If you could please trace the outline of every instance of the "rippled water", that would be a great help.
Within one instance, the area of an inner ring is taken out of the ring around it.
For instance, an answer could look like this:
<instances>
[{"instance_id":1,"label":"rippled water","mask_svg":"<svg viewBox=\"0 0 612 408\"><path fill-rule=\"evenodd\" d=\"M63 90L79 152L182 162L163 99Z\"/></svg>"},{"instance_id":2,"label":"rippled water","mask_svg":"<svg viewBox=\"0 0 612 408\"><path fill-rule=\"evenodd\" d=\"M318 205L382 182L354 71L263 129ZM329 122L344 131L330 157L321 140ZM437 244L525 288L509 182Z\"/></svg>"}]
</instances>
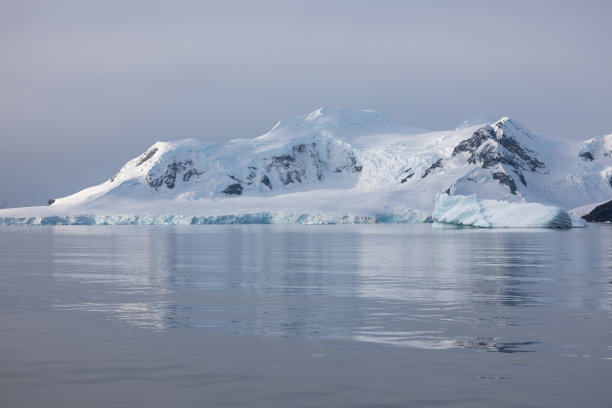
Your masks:
<instances>
[{"instance_id":1,"label":"rippled water","mask_svg":"<svg viewBox=\"0 0 612 408\"><path fill-rule=\"evenodd\" d=\"M612 227L606 224L565 231L537 230L432 230L430 225L254 226L129 226L0 228L0 407L52 406L65 407L147 406L442 406L609 407L612 396Z\"/></svg>"}]
</instances>

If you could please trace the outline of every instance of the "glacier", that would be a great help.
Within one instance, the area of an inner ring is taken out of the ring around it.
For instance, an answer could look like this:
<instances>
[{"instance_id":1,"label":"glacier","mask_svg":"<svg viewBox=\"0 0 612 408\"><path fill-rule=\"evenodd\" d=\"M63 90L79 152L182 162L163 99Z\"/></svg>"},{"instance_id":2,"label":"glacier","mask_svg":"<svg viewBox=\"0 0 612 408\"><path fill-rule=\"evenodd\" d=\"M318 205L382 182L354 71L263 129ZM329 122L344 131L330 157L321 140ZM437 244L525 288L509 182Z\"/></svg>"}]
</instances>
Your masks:
<instances>
[{"instance_id":1,"label":"glacier","mask_svg":"<svg viewBox=\"0 0 612 408\"><path fill-rule=\"evenodd\" d=\"M314 225L343 224L405 223L418 223L425 222L428 218L427 214L417 211L405 211L396 213L378 214L367 216L348 214L333 214L314 211L309 213L296 214L279 212L265 212L203 216L190 216L169 214L145 215L116 215L82 214L61 216L31 217L6 217L0 218L0 226L82 225L216 225L239 224L291 224Z\"/></svg>"},{"instance_id":2,"label":"glacier","mask_svg":"<svg viewBox=\"0 0 612 408\"><path fill-rule=\"evenodd\" d=\"M567 212L557 207L535 203L513 203L497 200L480 200L475 195L467 196L450 196L445 193L437 195L434 212L432 216L435 227L446 226L457 226L491 228L564 228L581 227L585 225L585 221L574 220Z\"/></svg>"},{"instance_id":3,"label":"glacier","mask_svg":"<svg viewBox=\"0 0 612 408\"><path fill-rule=\"evenodd\" d=\"M606 202L612 198L612 134L580 142L558 139L532 132L516 120L506 117L494 120L484 117L471 118L452 130L434 131L399 125L380 112L339 107L324 107L307 114L279 121L268 133L252 138L235 139L225 143L207 143L193 139L154 143L140 155L130 160L104 183L85 189L67 197L51 198L47 205L0 210L0 225L118 224L302 223L391 222L425 222L431 220L438 194L445 192L450 196L474 196L481 200L500 200L518 204L537 203L566 210L591 203Z\"/></svg>"}]
</instances>

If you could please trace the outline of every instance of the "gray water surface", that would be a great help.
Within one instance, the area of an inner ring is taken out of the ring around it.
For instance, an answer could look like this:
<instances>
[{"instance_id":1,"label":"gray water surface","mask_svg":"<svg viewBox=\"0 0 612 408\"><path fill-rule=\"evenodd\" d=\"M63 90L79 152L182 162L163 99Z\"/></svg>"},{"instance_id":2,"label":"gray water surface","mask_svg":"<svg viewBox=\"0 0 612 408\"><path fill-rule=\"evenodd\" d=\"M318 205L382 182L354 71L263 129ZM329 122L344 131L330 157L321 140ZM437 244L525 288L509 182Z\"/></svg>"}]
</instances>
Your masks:
<instances>
[{"instance_id":1,"label":"gray water surface","mask_svg":"<svg viewBox=\"0 0 612 408\"><path fill-rule=\"evenodd\" d=\"M432 230L430 225L361 225L307 226L246 225L242 226L124 226L0 228L0 407L203 407L216 406L293 407L432 406L483 407L612 407L612 225L596 225L574 230Z\"/></svg>"}]
</instances>

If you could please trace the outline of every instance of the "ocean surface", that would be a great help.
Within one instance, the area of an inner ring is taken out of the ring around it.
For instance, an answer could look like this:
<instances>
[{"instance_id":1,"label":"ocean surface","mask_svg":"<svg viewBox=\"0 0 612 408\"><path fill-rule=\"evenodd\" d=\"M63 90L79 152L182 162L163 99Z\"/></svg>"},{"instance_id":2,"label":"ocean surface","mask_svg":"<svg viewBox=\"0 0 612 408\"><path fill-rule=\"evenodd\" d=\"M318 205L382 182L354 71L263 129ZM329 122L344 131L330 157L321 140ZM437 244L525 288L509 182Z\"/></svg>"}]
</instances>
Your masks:
<instances>
[{"instance_id":1,"label":"ocean surface","mask_svg":"<svg viewBox=\"0 0 612 408\"><path fill-rule=\"evenodd\" d=\"M612 224L569 230L435 230L428 224L409 225L376 225L108 226L0 227L0 407L23 407L495 407L612 407Z\"/></svg>"}]
</instances>

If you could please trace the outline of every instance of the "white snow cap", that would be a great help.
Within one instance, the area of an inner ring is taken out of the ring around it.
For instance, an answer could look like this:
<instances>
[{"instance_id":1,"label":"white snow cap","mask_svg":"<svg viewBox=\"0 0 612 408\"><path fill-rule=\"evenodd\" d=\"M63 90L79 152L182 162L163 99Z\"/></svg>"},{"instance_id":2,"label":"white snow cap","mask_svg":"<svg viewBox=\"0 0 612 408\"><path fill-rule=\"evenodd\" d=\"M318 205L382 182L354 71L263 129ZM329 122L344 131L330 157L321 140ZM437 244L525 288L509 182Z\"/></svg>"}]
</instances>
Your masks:
<instances>
[{"instance_id":1,"label":"white snow cap","mask_svg":"<svg viewBox=\"0 0 612 408\"><path fill-rule=\"evenodd\" d=\"M379 112L372 110L360 110L339 106L322 107L308 114L292 118L284 119L278 122L270 132L285 130L294 130L297 128L338 130L339 129L376 124L378 125L391 122L389 117Z\"/></svg>"}]
</instances>

